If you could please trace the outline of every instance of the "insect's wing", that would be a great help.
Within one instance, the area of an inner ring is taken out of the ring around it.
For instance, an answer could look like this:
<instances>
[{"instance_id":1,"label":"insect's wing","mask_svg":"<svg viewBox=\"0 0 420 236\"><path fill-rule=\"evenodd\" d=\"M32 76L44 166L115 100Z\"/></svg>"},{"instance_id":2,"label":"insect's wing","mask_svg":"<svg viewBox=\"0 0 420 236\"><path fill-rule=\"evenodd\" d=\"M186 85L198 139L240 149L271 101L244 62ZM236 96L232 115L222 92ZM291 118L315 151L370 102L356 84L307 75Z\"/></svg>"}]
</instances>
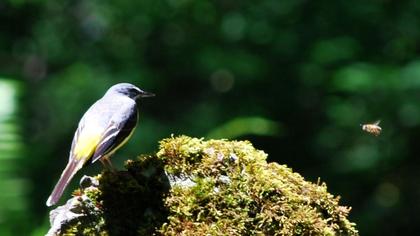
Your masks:
<instances>
[{"instance_id":1,"label":"insect's wing","mask_svg":"<svg viewBox=\"0 0 420 236\"><path fill-rule=\"evenodd\" d=\"M382 120L378 120L374 122L373 125L379 125L379 124L381 121Z\"/></svg>"}]
</instances>

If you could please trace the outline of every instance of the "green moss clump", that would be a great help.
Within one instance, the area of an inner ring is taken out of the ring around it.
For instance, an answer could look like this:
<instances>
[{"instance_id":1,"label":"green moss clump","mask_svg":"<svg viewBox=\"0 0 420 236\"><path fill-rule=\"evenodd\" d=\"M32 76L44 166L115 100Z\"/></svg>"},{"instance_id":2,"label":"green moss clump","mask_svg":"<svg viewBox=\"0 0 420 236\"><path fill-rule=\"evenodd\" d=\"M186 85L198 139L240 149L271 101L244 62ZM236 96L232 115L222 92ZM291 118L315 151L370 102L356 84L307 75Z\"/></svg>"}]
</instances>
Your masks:
<instances>
[{"instance_id":1,"label":"green moss clump","mask_svg":"<svg viewBox=\"0 0 420 236\"><path fill-rule=\"evenodd\" d=\"M326 184L314 184L306 181L301 176L285 166L266 162L267 155L263 152L255 149L248 141L204 140L183 136L161 140L160 151L156 154L165 164L167 172L177 175L186 175L195 183L193 187L186 187L182 185L174 185L166 199L166 205L170 211L168 220L159 231L162 235L252 235L256 234L273 235L358 235L355 224L350 222L347 218L350 208L337 205L340 197L335 197L327 192Z\"/></svg>"},{"instance_id":2,"label":"green moss clump","mask_svg":"<svg viewBox=\"0 0 420 236\"><path fill-rule=\"evenodd\" d=\"M96 183L77 191L75 197L60 210L65 217L69 211L74 215L67 220L60 220L57 225L62 225L61 230L55 231L62 235L276 235L358 235L355 225L347 219L350 208L339 205L339 198L329 194L324 183L310 183L301 176L285 166L266 162L267 154L254 148L249 141L206 140L182 136L165 139L160 142L160 148L156 155L140 157L136 160L126 161L126 171L112 172L106 171L96 177Z\"/></svg>"},{"instance_id":3,"label":"green moss clump","mask_svg":"<svg viewBox=\"0 0 420 236\"><path fill-rule=\"evenodd\" d=\"M100 178L100 183L99 188L102 193L100 197L103 209L105 222L110 235L134 235L135 233L139 235L152 235L156 228L165 222L167 217L167 211L163 204L165 195L168 191L169 187L167 178L163 171L163 164L153 156L141 156L138 161L127 161L125 167L127 171L115 173L107 172Z\"/></svg>"},{"instance_id":4,"label":"green moss clump","mask_svg":"<svg viewBox=\"0 0 420 236\"><path fill-rule=\"evenodd\" d=\"M166 221L168 212L164 206L164 199L165 195L169 190L169 183L163 169L163 163L153 156L142 156L136 161L128 160L125 165L126 171L113 172L109 171L105 171L100 175L94 177L94 181L98 182L97 186L91 186L75 191L75 195L73 199L76 203L69 201L66 205L71 206L66 208L73 212L78 204L77 211L79 216L69 221L61 227L60 235L151 235Z\"/></svg>"}]
</instances>

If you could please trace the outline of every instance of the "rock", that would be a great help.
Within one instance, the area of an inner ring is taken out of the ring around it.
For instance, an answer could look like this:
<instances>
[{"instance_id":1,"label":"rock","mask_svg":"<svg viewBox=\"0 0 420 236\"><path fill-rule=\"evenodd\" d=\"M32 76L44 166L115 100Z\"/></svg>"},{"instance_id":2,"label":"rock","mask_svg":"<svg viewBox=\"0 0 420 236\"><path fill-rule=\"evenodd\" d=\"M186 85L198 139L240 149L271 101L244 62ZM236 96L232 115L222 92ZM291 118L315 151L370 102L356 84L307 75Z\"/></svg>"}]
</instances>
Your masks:
<instances>
[{"instance_id":1,"label":"rock","mask_svg":"<svg viewBox=\"0 0 420 236\"><path fill-rule=\"evenodd\" d=\"M128 160L125 165L126 170L117 172L105 172L95 177L85 177L82 182L83 188L77 191L75 196L64 205L51 212L50 216L52 227L48 235L227 235L358 235L355 225L347 219L350 208L338 205L339 198L329 194L325 183L310 183L301 176L285 166L266 162L267 155L262 151L255 149L248 141L204 140L185 136L167 138L160 142L160 148L156 155L144 155L135 160Z\"/></svg>"}]
</instances>

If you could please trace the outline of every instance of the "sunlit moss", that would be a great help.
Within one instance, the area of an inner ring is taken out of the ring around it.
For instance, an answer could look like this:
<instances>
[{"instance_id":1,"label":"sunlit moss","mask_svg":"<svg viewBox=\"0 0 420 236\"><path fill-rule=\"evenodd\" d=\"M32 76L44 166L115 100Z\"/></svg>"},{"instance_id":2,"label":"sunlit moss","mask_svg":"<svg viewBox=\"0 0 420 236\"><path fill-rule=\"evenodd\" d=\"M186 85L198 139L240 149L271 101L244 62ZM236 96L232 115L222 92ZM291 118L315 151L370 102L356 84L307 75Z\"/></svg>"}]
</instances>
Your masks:
<instances>
[{"instance_id":1,"label":"sunlit moss","mask_svg":"<svg viewBox=\"0 0 420 236\"><path fill-rule=\"evenodd\" d=\"M99 181L98 188L88 187L77 194L87 208L86 215L92 214L88 209L99 209L99 217L93 218L95 222L76 222L67 231L69 235L81 233L88 235L94 232L101 235L149 235L153 234L162 235L358 235L355 225L347 219L350 208L338 205L339 198L329 194L324 183L309 183L301 176L285 166L266 162L267 154L254 148L249 141L205 140L184 136L167 138L160 142L160 148L155 156L143 156L136 160L126 161L126 171L114 172L106 172L96 177ZM105 225L98 230L98 225Z\"/></svg>"},{"instance_id":2,"label":"sunlit moss","mask_svg":"<svg viewBox=\"0 0 420 236\"><path fill-rule=\"evenodd\" d=\"M169 172L177 174L181 173L191 176L196 185L188 189L182 186L174 186L166 199L166 205L170 210L168 222L163 225L159 232L165 235L176 235L181 233L186 235L201 234L210 234L247 235L261 233L267 235L358 235L353 223L346 218L350 209L338 205L339 198L328 193L326 184L315 184L305 181L303 177L284 166L273 163L267 163L265 153L254 148L251 143L244 141L204 140L181 136L181 137L166 139L161 142L161 148L157 156L165 162L165 167ZM191 149L187 147L192 144Z\"/></svg>"}]
</instances>

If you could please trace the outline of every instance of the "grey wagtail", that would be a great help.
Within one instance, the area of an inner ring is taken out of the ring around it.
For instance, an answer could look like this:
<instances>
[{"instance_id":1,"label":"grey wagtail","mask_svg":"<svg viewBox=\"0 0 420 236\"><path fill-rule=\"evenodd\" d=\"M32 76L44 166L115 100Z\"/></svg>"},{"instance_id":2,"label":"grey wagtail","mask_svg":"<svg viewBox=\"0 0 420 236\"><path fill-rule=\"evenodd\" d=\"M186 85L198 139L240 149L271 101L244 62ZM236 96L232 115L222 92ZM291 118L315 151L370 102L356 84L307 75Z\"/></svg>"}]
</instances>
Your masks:
<instances>
[{"instance_id":1,"label":"grey wagtail","mask_svg":"<svg viewBox=\"0 0 420 236\"><path fill-rule=\"evenodd\" d=\"M109 157L127 141L131 136L138 122L138 111L136 101L142 97L153 97L153 93L146 92L131 84L127 83L120 83L113 86L106 92L104 96L93 104L82 117L79 123L72 142L68 163L61 175L59 180L46 203L47 206L51 206L57 203L66 187L77 171L87 164L100 160L106 168L111 168L111 164Z\"/></svg>"}]
</instances>

